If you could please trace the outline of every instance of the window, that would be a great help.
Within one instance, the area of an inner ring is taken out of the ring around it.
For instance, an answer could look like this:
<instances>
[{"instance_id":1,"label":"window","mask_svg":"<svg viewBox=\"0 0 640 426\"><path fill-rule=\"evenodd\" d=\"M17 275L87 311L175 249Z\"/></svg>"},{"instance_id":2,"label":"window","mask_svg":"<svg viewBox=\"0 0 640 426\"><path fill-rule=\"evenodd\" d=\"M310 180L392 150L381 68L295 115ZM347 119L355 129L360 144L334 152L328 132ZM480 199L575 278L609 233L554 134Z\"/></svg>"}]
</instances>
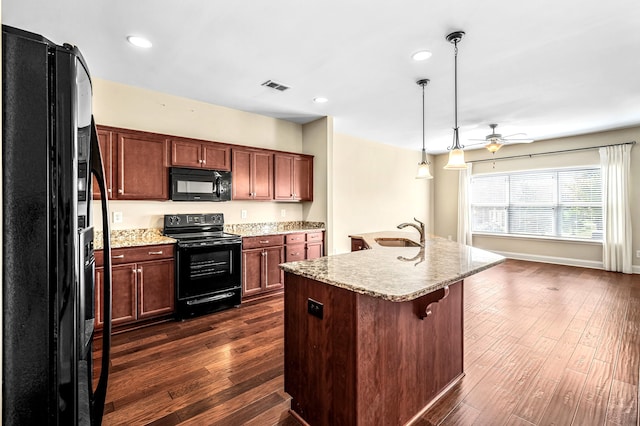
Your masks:
<instances>
[{"instance_id":1,"label":"window","mask_svg":"<svg viewBox=\"0 0 640 426\"><path fill-rule=\"evenodd\" d=\"M579 239L602 240L602 198L601 175L599 166L587 168L551 170L472 176L470 192L471 200L472 232L517 235L545 236L566 239Z\"/></svg>"}]
</instances>

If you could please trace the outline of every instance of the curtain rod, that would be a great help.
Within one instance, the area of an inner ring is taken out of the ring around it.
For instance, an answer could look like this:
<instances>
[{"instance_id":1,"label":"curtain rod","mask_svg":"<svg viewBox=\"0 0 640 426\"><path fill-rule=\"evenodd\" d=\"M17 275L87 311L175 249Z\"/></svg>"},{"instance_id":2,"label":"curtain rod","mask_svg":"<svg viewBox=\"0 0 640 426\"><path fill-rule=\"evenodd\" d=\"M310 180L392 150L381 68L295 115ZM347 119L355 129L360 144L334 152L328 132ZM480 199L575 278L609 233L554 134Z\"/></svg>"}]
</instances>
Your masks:
<instances>
[{"instance_id":1,"label":"curtain rod","mask_svg":"<svg viewBox=\"0 0 640 426\"><path fill-rule=\"evenodd\" d=\"M503 157L484 159L479 160L467 161L469 163L473 163L492 162L509 159L522 158L528 157L530 158L534 156L555 154L559 153L563 153L579 151L588 150L598 149L602 147L618 146L623 145L632 145L636 144L636 141L629 142L615 144L603 145L591 147L587 147L571 149L554 151L538 153L526 154Z\"/></svg>"}]
</instances>

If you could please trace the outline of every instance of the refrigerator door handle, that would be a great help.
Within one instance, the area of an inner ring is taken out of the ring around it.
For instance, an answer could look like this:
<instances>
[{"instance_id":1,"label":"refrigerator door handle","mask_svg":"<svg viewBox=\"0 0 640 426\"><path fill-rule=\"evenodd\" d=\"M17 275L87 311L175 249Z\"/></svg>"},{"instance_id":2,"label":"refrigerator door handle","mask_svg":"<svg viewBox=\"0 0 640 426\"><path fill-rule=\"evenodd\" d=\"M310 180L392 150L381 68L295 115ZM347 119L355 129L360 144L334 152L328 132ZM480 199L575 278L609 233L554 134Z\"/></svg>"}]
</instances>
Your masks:
<instances>
[{"instance_id":1,"label":"refrigerator door handle","mask_svg":"<svg viewBox=\"0 0 640 426\"><path fill-rule=\"evenodd\" d=\"M101 425L106 397L109 370L111 338L111 316L112 300L111 296L112 278L110 233L107 194L104 169L100 151L95 121L92 115L91 122L91 132L90 151L91 173L95 175L100 191L101 196L102 226L103 230L104 266L103 297L103 316L102 355L100 377L91 401L92 421L93 425ZM101 309L97 305L96 310Z\"/></svg>"}]
</instances>

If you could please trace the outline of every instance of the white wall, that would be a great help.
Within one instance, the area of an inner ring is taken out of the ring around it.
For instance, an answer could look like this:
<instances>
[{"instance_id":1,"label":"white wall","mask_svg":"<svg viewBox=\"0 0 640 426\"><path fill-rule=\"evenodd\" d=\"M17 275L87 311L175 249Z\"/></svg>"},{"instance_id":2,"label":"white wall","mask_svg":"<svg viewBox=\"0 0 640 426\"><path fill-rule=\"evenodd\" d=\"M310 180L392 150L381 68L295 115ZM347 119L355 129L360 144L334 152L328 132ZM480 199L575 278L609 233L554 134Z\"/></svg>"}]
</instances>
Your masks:
<instances>
[{"instance_id":1,"label":"white wall","mask_svg":"<svg viewBox=\"0 0 640 426\"><path fill-rule=\"evenodd\" d=\"M334 134L332 159L332 194L334 225L331 230L334 243L332 253L341 253L350 251L350 234L396 229L397 225L417 218L425 223L429 233L431 220L429 210L432 180L416 180L415 175L421 156L420 151L403 149L341 134Z\"/></svg>"},{"instance_id":2,"label":"white wall","mask_svg":"<svg viewBox=\"0 0 640 426\"><path fill-rule=\"evenodd\" d=\"M519 258L595 267L602 267L602 249L600 244L589 242L562 242L555 240L528 238L516 238L492 236L474 236L473 245L480 248L511 254ZM500 157L555 151L636 141L640 142L640 127L541 141L530 144L522 144L503 147L495 156ZM435 160L434 198L435 234L443 236L451 235L455 240L457 231L457 214L458 172L442 170L447 161L447 155L440 155ZM492 162L478 163L473 164L473 174L486 173L599 164L599 155L597 149L583 151L530 157L496 162L494 167ZM640 146L635 145L631 153L631 195L633 239L633 251L640 250ZM466 151L466 161L491 158L491 154L485 149ZM634 257L633 261L636 271L640 272L640 259Z\"/></svg>"},{"instance_id":3,"label":"white wall","mask_svg":"<svg viewBox=\"0 0 640 426\"><path fill-rule=\"evenodd\" d=\"M94 95L93 99L94 115L98 124L200 139L293 152L302 152L302 126L294 123L134 87L95 78L93 82ZM127 229L153 227L162 227L163 214L182 213L217 212L224 213L226 223L241 223L303 220L303 205L312 203L300 203L245 201L232 201L220 203L206 202L192 202L150 201L146 202L128 201L110 201L110 211L123 212L123 224L112 224L112 229ZM97 229L102 229L98 202L94 202L94 223ZM241 210L247 210L247 219L241 219ZM320 169L319 181L325 180Z\"/></svg>"}]
</instances>

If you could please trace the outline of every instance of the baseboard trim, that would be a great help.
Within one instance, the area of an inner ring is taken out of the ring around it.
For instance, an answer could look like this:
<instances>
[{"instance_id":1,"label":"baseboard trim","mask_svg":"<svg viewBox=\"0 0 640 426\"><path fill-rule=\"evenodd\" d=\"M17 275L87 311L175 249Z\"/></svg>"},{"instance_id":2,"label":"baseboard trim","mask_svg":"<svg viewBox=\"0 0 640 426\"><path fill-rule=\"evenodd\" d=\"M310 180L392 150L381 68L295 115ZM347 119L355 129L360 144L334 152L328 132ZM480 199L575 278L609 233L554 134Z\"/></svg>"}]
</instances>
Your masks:
<instances>
[{"instance_id":1,"label":"baseboard trim","mask_svg":"<svg viewBox=\"0 0 640 426\"><path fill-rule=\"evenodd\" d=\"M522 253L507 252L491 250L493 252L510 259L521 260L544 263L556 264L568 266L572 266L603 270L603 264L599 261L589 261L580 259L549 256L537 255ZM632 271L633 274L640 274L640 266L634 265Z\"/></svg>"}]
</instances>

